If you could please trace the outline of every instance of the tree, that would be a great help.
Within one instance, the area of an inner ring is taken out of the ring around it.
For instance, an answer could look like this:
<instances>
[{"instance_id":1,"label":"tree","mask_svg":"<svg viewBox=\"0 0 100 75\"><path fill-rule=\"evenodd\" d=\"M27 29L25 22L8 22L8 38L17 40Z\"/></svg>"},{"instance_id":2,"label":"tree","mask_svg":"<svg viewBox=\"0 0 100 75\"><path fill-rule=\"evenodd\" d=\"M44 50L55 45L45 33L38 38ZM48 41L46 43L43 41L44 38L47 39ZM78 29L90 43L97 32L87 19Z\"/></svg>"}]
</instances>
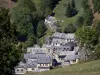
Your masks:
<instances>
[{"instance_id":1,"label":"tree","mask_svg":"<svg viewBox=\"0 0 100 75\"><path fill-rule=\"evenodd\" d=\"M99 36L100 34L100 21L97 21L95 25L96 32L97 32Z\"/></svg>"},{"instance_id":2,"label":"tree","mask_svg":"<svg viewBox=\"0 0 100 75\"><path fill-rule=\"evenodd\" d=\"M100 0L93 0L94 8L94 12L100 12Z\"/></svg>"},{"instance_id":3,"label":"tree","mask_svg":"<svg viewBox=\"0 0 100 75\"><path fill-rule=\"evenodd\" d=\"M24 42L28 40L29 39L28 35L29 37L30 33L34 35L32 36L35 36L35 32L36 28L35 26L37 25L37 19L36 8L34 2L33 2L30 0L20 0L15 8L12 9L11 16L11 23L15 25L16 25L17 34L19 41Z\"/></svg>"},{"instance_id":4,"label":"tree","mask_svg":"<svg viewBox=\"0 0 100 75\"><path fill-rule=\"evenodd\" d=\"M93 22L93 18L94 18L92 11L90 8L89 8L85 10L83 14L84 21L84 25L91 26Z\"/></svg>"},{"instance_id":5,"label":"tree","mask_svg":"<svg viewBox=\"0 0 100 75\"><path fill-rule=\"evenodd\" d=\"M10 12L8 10L1 8L0 9L0 75L12 75L12 70L14 70L14 68L20 60L21 58L21 52L22 52L20 47L18 46L17 45L18 42L16 38L16 28L12 25L10 23L10 18L8 14Z\"/></svg>"},{"instance_id":6,"label":"tree","mask_svg":"<svg viewBox=\"0 0 100 75\"><path fill-rule=\"evenodd\" d=\"M83 46L84 44L88 45L92 45L93 46L97 44L98 40L97 34L95 30L91 29L90 27L84 26L80 28L76 31L75 36L76 34L76 38Z\"/></svg>"},{"instance_id":7,"label":"tree","mask_svg":"<svg viewBox=\"0 0 100 75\"><path fill-rule=\"evenodd\" d=\"M77 19L75 24L77 29L82 26L83 26L84 20L82 16L79 16Z\"/></svg>"},{"instance_id":8,"label":"tree","mask_svg":"<svg viewBox=\"0 0 100 75\"><path fill-rule=\"evenodd\" d=\"M98 44L97 44L94 50L95 59L100 59L100 43Z\"/></svg>"},{"instance_id":9,"label":"tree","mask_svg":"<svg viewBox=\"0 0 100 75\"><path fill-rule=\"evenodd\" d=\"M41 21L39 21L37 29L37 36L39 37L43 36L45 32L47 29L45 25L43 20Z\"/></svg>"},{"instance_id":10,"label":"tree","mask_svg":"<svg viewBox=\"0 0 100 75\"><path fill-rule=\"evenodd\" d=\"M66 11L65 16L70 17L71 17L71 6L69 2L66 9Z\"/></svg>"},{"instance_id":11,"label":"tree","mask_svg":"<svg viewBox=\"0 0 100 75\"><path fill-rule=\"evenodd\" d=\"M83 0L82 2L82 6L85 11L88 7L89 9L88 0Z\"/></svg>"},{"instance_id":12,"label":"tree","mask_svg":"<svg viewBox=\"0 0 100 75\"><path fill-rule=\"evenodd\" d=\"M66 8L66 12L65 15L66 17L70 17L75 16L78 12L75 6L75 2L76 1L72 0L71 5L69 2Z\"/></svg>"},{"instance_id":13,"label":"tree","mask_svg":"<svg viewBox=\"0 0 100 75\"><path fill-rule=\"evenodd\" d=\"M93 52L95 48L95 44L96 46L98 42L98 37L96 31L92 29L93 28L86 26L82 26L84 27L81 27L76 31L75 36L82 48L83 46L84 50L84 51L87 57L87 58L91 59L87 56L89 55L90 56L92 56L93 53L91 52ZM93 55L93 57L94 57L94 56Z\"/></svg>"},{"instance_id":14,"label":"tree","mask_svg":"<svg viewBox=\"0 0 100 75\"><path fill-rule=\"evenodd\" d=\"M100 2L98 2L97 6L97 10L99 14L100 12Z\"/></svg>"},{"instance_id":15,"label":"tree","mask_svg":"<svg viewBox=\"0 0 100 75\"><path fill-rule=\"evenodd\" d=\"M41 0L40 3L40 8L38 12L39 16L41 13L41 16L43 19L47 16L52 13L52 0Z\"/></svg>"},{"instance_id":16,"label":"tree","mask_svg":"<svg viewBox=\"0 0 100 75\"><path fill-rule=\"evenodd\" d=\"M75 1L73 0L71 1L71 5L74 9L75 7Z\"/></svg>"},{"instance_id":17,"label":"tree","mask_svg":"<svg viewBox=\"0 0 100 75\"><path fill-rule=\"evenodd\" d=\"M76 29L75 25L71 24L69 24L65 27L64 32L67 33L73 33L77 30Z\"/></svg>"}]
</instances>

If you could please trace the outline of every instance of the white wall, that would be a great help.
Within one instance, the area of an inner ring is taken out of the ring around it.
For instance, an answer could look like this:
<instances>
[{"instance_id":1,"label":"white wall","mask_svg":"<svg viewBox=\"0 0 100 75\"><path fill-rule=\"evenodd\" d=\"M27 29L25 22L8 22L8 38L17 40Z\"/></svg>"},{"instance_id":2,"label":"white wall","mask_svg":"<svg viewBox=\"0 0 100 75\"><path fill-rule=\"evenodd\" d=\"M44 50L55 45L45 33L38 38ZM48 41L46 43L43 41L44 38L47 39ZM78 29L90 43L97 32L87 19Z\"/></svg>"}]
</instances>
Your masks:
<instances>
[{"instance_id":1,"label":"white wall","mask_svg":"<svg viewBox=\"0 0 100 75\"><path fill-rule=\"evenodd\" d=\"M22 68L16 68L15 70L15 74L25 74L27 72L26 69Z\"/></svg>"}]
</instances>

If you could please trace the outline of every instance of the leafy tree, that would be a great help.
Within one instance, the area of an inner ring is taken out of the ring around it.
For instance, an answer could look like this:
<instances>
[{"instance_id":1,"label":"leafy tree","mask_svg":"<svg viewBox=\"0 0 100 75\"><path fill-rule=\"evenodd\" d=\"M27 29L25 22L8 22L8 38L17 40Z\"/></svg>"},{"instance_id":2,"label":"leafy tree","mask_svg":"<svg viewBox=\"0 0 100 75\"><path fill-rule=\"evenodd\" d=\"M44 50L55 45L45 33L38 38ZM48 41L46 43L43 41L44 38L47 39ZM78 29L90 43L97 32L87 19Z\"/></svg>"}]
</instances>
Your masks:
<instances>
[{"instance_id":1,"label":"leafy tree","mask_svg":"<svg viewBox=\"0 0 100 75\"><path fill-rule=\"evenodd\" d=\"M100 59L100 43L98 44L97 44L94 50L94 54L96 58L94 59Z\"/></svg>"},{"instance_id":2,"label":"leafy tree","mask_svg":"<svg viewBox=\"0 0 100 75\"><path fill-rule=\"evenodd\" d=\"M43 36L45 32L47 29L45 25L43 20L41 21L39 21L37 29L37 36L39 37Z\"/></svg>"},{"instance_id":3,"label":"leafy tree","mask_svg":"<svg viewBox=\"0 0 100 75\"><path fill-rule=\"evenodd\" d=\"M97 21L95 25L96 32L97 32L99 36L100 34L100 21Z\"/></svg>"},{"instance_id":4,"label":"leafy tree","mask_svg":"<svg viewBox=\"0 0 100 75\"><path fill-rule=\"evenodd\" d=\"M92 45L92 46L97 44L98 39L96 31L95 31L89 27L85 26L84 26L80 28L76 31L76 33L75 34L77 39L82 45L86 44L87 45Z\"/></svg>"},{"instance_id":5,"label":"leafy tree","mask_svg":"<svg viewBox=\"0 0 100 75\"><path fill-rule=\"evenodd\" d=\"M73 0L71 1L71 5L74 9L75 7L75 1Z\"/></svg>"},{"instance_id":6,"label":"leafy tree","mask_svg":"<svg viewBox=\"0 0 100 75\"><path fill-rule=\"evenodd\" d=\"M100 12L100 0L93 0L94 8L94 12Z\"/></svg>"},{"instance_id":7,"label":"leafy tree","mask_svg":"<svg viewBox=\"0 0 100 75\"><path fill-rule=\"evenodd\" d=\"M38 12L39 16L41 13L41 17L45 18L47 16L52 13L52 7L51 9L52 5L52 0L41 0L40 3L41 1L40 6L40 10Z\"/></svg>"},{"instance_id":8,"label":"leafy tree","mask_svg":"<svg viewBox=\"0 0 100 75\"><path fill-rule=\"evenodd\" d=\"M79 16L77 19L75 24L78 29L79 27L83 26L84 20L82 16Z\"/></svg>"},{"instance_id":9,"label":"leafy tree","mask_svg":"<svg viewBox=\"0 0 100 75\"><path fill-rule=\"evenodd\" d=\"M72 0L71 5L69 2L66 8L66 11L65 16L70 17L75 16L78 12L75 6L75 2L76 1Z\"/></svg>"},{"instance_id":10,"label":"leafy tree","mask_svg":"<svg viewBox=\"0 0 100 75\"><path fill-rule=\"evenodd\" d=\"M71 6L69 2L66 9L66 11L65 16L70 17L71 17L71 12L70 14L71 8Z\"/></svg>"},{"instance_id":11,"label":"leafy tree","mask_svg":"<svg viewBox=\"0 0 100 75\"><path fill-rule=\"evenodd\" d=\"M71 24L69 24L65 27L64 32L67 33L72 33L76 31L76 29L75 25Z\"/></svg>"},{"instance_id":12,"label":"leafy tree","mask_svg":"<svg viewBox=\"0 0 100 75\"><path fill-rule=\"evenodd\" d=\"M84 21L84 25L91 26L93 22L93 18L94 18L92 11L90 8L89 8L85 10L83 14Z\"/></svg>"},{"instance_id":13,"label":"leafy tree","mask_svg":"<svg viewBox=\"0 0 100 75\"><path fill-rule=\"evenodd\" d=\"M16 28L12 25L10 23L10 18L8 14L10 12L8 10L1 8L0 9L0 75L12 75L12 70L14 70L14 68L19 61L20 61L21 57L21 51L22 53L21 49L17 44L18 42L16 38Z\"/></svg>"},{"instance_id":14,"label":"leafy tree","mask_svg":"<svg viewBox=\"0 0 100 75\"><path fill-rule=\"evenodd\" d=\"M85 11L87 8L89 8L88 1L89 0L82 0L82 6Z\"/></svg>"},{"instance_id":15,"label":"leafy tree","mask_svg":"<svg viewBox=\"0 0 100 75\"><path fill-rule=\"evenodd\" d=\"M20 0L15 8L12 9L11 18L11 23L15 25L16 25L17 34L19 41L24 42L28 40L29 39L28 35L29 37L30 33L34 35L35 37L34 33L35 34L36 27L35 29L35 27L37 23L37 18L36 20L37 15L36 12L36 8L34 2L33 2L30 0Z\"/></svg>"}]
</instances>

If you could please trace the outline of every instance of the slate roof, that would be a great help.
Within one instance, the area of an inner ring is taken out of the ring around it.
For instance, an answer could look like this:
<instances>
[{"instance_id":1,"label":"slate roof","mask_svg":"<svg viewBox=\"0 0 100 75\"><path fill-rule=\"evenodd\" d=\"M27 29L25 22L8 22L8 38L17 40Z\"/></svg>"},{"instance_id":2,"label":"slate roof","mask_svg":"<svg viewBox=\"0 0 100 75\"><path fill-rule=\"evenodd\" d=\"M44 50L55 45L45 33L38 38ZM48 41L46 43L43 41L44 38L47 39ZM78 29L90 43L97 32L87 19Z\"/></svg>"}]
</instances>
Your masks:
<instances>
[{"instance_id":1,"label":"slate roof","mask_svg":"<svg viewBox=\"0 0 100 75\"><path fill-rule=\"evenodd\" d=\"M37 63L49 63L53 60L51 60L51 56L49 54L41 53L32 54L28 53L29 54L24 54L24 59L27 59L25 60L30 59L37 59Z\"/></svg>"},{"instance_id":2,"label":"slate roof","mask_svg":"<svg viewBox=\"0 0 100 75\"><path fill-rule=\"evenodd\" d=\"M38 64L50 64L52 60L51 59L50 57L39 57L37 61Z\"/></svg>"},{"instance_id":3,"label":"slate roof","mask_svg":"<svg viewBox=\"0 0 100 75\"><path fill-rule=\"evenodd\" d=\"M75 39L75 37L74 33L68 33L68 34L56 32L51 36L54 37L64 39Z\"/></svg>"},{"instance_id":4,"label":"slate roof","mask_svg":"<svg viewBox=\"0 0 100 75\"><path fill-rule=\"evenodd\" d=\"M65 40L54 38L52 39L52 43L56 44L57 43L61 44L65 42Z\"/></svg>"},{"instance_id":5,"label":"slate roof","mask_svg":"<svg viewBox=\"0 0 100 75\"><path fill-rule=\"evenodd\" d=\"M76 55L69 55L65 57L64 60L65 61L70 60L74 60L78 58L80 58Z\"/></svg>"},{"instance_id":6,"label":"slate roof","mask_svg":"<svg viewBox=\"0 0 100 75\"><path fill-rule=\"evenodd\" d=\"M36 53L45 53L46 52L46 48L40 48L36 47L38 48L30 47L28 48L27 49L28 54L29 52L33 53L31 52Z\"/></svg>"},{"instance_id":7,"label":"slate roof","mask_svg":"<svg viewBox=\"0 0 100 75\"><path fill-rule=\"evenodd\" d=\"M37 62L35 61L30 62L32 63L27 63L27 62L22 64L22 61L21 64L19 62L18 66L14 67L17 68L26 68L24 69L29 68L33 68L37 67Z\"/></svg>"}]
</instances>

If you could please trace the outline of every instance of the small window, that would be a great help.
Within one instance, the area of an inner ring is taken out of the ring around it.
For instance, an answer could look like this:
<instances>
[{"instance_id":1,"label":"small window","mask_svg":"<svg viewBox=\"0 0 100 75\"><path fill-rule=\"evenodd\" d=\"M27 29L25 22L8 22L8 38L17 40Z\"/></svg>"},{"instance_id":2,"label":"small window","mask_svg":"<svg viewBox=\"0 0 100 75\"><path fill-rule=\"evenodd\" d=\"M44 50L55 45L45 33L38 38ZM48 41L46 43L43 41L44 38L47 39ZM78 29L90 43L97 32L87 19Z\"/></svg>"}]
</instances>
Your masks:
<instances>
[{"instance_id":1,"label":"small window","mask_svg":"<svg viewBox=\"0 0 100 75\"><path fill-rule=\"evenodd\" d=\"M69 50L69 48L66 49Z\"/></svg>"},{"instance_id":2,"label":"small window","mask_svg":"<svg viewBox=\"0 0 100 75\"><path fill-rule=\"evenodd\" d=\"M19 71L19 69L16 70Z\"/></svg>"},{"instance_id":3,"label":"small window","mask_svg":"<svg viewBox=\"0 0 100 75\"><path fill-rule=\"evenodd\" d=\"M48 64L45 64L45 66L48 66Z\"/></svg>"},{"instance_id":4,"label":"small window","mask_svg":"<svg viewBox=\"0 0 100 75\"><path fill-rule=\"evenodd\" d=\"M66 48L63 49L66 50Z\"/></svg>"},{"instance_id":5,"label":"small window","mask_svg":"<svg viewBox=\"0 0 100 75\"><path fill-rule=\"evenodd\" d=\"M20 70L23 71L23 69Z\"/></svg>"},{"instance_id":6,"label":"small window","mask_svg":"<svg viewBox=\"0 0 100 75\"><path fill-rule=\"evenodd\" d=\"M40 65L41 67L41 64Z\"/></svg>"}]
</instances>

